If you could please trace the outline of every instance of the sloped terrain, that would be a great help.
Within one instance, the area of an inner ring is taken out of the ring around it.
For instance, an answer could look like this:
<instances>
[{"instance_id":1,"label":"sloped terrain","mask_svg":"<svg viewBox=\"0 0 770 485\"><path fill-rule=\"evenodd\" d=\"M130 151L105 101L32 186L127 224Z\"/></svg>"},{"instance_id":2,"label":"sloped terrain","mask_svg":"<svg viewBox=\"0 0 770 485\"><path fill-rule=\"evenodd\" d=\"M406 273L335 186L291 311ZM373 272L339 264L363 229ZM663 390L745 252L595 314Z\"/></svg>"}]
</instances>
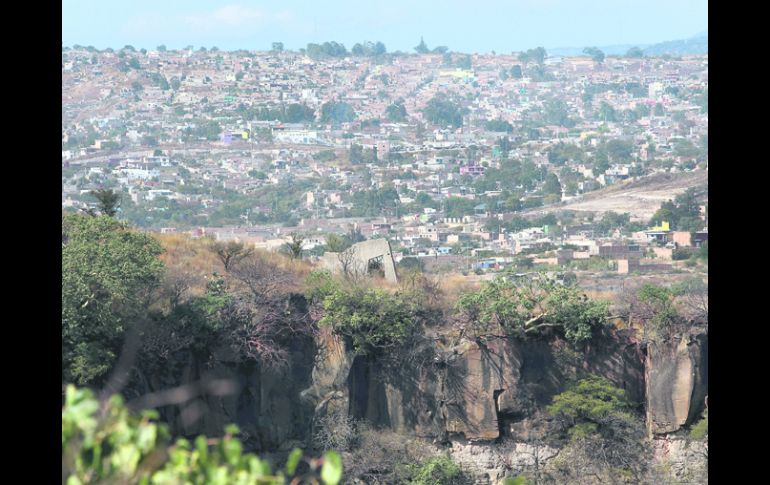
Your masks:
<instances>
[{"instance_id":1,"label":"sloped terrain","mask_svg":"<svg viewBox=\"0 0 770 485\"><path fill-rule=\"evenodd\" d=\"M566 210L582 212L595 212L599 216L605 212L612 211L619 213L630 213L633 219L649 220L661 204L692 187L707 189L708 181L708 170L699 170L694 172L676 173L661 173L622 182L600 190L588 193L584 196L572 200L562 205L558 205L526 211L523 215L537 215Z\"/></svg>"}]
</instances>

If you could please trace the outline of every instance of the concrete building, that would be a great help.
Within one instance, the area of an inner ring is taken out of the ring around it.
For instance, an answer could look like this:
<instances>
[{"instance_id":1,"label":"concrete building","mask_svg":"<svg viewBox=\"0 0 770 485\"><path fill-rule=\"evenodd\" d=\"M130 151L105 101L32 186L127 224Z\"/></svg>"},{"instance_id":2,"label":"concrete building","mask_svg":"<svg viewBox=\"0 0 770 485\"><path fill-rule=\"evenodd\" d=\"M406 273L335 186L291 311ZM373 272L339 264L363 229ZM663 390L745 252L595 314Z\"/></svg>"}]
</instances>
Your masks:
<instances>
[{"instance_id":1,"label":"concrete building","mask_svg":"<svg viewBox=\"0 0 770 485\"><path fill-rule=\"evenodd\" d=\"M385 239L373 239L352 245L348 250L339 253L331 252L324 253L320 260L323 267L335 273L342 273L354 276L370 275L380 272L387 281L394 283L398 282L393 256L389 242Z\"/></svg>"}]
</instances>

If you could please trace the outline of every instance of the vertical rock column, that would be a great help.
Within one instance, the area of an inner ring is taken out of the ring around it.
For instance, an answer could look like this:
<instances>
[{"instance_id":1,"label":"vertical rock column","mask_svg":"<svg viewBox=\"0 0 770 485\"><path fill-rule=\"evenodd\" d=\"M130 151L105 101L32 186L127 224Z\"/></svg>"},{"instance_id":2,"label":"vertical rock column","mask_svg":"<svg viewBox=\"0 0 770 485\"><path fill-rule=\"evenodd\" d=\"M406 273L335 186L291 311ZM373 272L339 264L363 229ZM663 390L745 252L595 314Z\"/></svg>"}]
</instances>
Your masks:
<instances>
[{"instance_id":1,"label":"vertical rock column","mask_svg":"<svg viewBox=\"0 0 770 485\"><path fill-rule=\"evenodd\" d=\"M649 344L645 370L646 378L646 400L648 433L652 435L670 433L674 432L698 419L704 405L704 399L708 392L708 335L704 334L688 335L669 341Z\"/></svg>"}]
</instances>

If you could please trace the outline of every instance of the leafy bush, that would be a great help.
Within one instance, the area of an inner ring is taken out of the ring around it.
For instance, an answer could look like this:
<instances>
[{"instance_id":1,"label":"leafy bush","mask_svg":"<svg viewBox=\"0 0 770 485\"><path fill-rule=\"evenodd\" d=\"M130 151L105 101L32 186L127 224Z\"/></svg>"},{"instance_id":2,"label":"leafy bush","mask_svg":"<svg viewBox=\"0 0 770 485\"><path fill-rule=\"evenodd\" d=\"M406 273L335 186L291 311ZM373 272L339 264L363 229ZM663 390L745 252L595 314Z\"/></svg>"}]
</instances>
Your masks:
<instances>
[{"instance_id":1,"label":"leafy bush","mask_svg":"<svg viewBox=\"0 0 770 485\"><path fill-rule=\"evenodd\" d=\"M547 409L549 413L556 416L567 423L567 431L571 437L583 437L591 433L611 431L607 427L611 425L613 418L622 417L631 410L631 406L625 396L625 392L621 389L616 388L604 378L593 376L578 381L573 387L554 397L552 404Z\"/></svg>"},{"instance_id":2,"label":"leafy bush","mask_svg":"<svg viewBox=\"0 0 770 485\"><path fill-rule=\"evenodd\" d=\"M594 329L604 324L608 313L608 302L592 301L575 285L561 285L552 280L543 278L532 278L512 279L498 278L485 284L479 291L463 295L456 306L473 333L480 336L501 331L508 335L522 337L540 332L545 329L554 327L562 330L566 339L574 343L586 341L592 337Z\"/></svg>"},{"instance_id":3,"label":"leafy bush","mask_svg":"<svg viewBox=\"0 0 770 485\"><path fill-rule=\"evenodd\" d=\"M548 463L548 473L559 483L640 483L649 458L650 448L646 442L643 423L633 412L633 405L628 400L623 390L615 387L605 379L595 375L579 381L569 389L555 396L551 405L547 409L555 418L567 440L558 457Z\"/></svg>"},{"instance_id":4,"label":"leafy bush","mask_svg":"<svg viewBox=\"0 0 770 485\"><path fill-rule=\"evenodd\" d=\"M193 444L182 438L170 446L167 426L157 422L157 411L145 411L138 415L130 415L119 395L112 396L102 409L90 390L68 386L62 416L62 469L67 485L90 483L195 484L239 484L282 485L295 475L291 483L318 483L318 476L325 485L336 485L342 479L342 463L338 453L328 451L321 460L308 460L310 472L297 474L302 455L301 450L295 448L289 456L285 470L271 473L269 464L253 454L243 453L243 444L233 436L238 432L237 426L229 426L224 437L218 440L210 440L200 435Z\"/></svg>"},{"instance_id":5,"label":"leafy bush","mask_svg":"<svg viewBox=\"0 0 770 485\"><path fill-rule=\"evenodd\" d=\"M690 430L689 437L695 440L708 440L708 409L706 409L703 414L703 418L693 425Z\"/></svg>"},{"instance_id":6,"label":"leafy bush","mask_svg":"<svg viewBox=\"0 0 770 485\"><path fill-rule=\"evenodd\" d=\"M422 318L422 310L419 299L415 294L407 293L392 294L384 290L355 288L347 289L338 286L323 298L323 315L318 325L330 327L337 333L352 340L353 349L360 355L372 354L385 349L398 347L405 343L419 329Z\"/></svg>"},{"instance_id":7,"label":"leafy bush","mask_svg":"<svg viewBox=\"0 0 770 485\"><path fill-rule=\"evenodd\" d=\"M664 338L676 329L678 324L681 323L681 317L677 309L675 302L675 292L668 288L651 284L644 284L637 293L637 299L631 309L631 315L637 319L643 321L648 332L651 338L656 339Z\"/></svg>"},{"instance_id":8,"label":"leafy bush","mask_svg":"<svg viewBox=\"0 0 770 485\"><path fill-rule=\"evenodd\" d=\"M529 483L524 476L518 476L514 478L505 478L503 484L506 485L529 485L530 481Z\"/></svg>"},{"instance_id":9,"label":"leafy bush","mask_svg":"<svg viewBox=\"0 0 770 485\"><path fill-rule=\"evenodd\" d=\"M411 485L450 485L454 484L459 485L467 482L460 467L448 456L440 456L429 459L421 464L411 466L412 478L408 483Z\"/></svg>"},{"instance_id":10,"label":"leafy bush","mask_svg":"<svg viewBox=\"0 0 770 485\"><path fill-rule=\"evenodd\" d=\"M306 293L306 297L310 302L317 303L322 303L325 297L331 294L339 287L339 283L334 278L330 272L325 270L313 271L307 276L305 281L307 288Z\"/></svg>"}]
</instances>

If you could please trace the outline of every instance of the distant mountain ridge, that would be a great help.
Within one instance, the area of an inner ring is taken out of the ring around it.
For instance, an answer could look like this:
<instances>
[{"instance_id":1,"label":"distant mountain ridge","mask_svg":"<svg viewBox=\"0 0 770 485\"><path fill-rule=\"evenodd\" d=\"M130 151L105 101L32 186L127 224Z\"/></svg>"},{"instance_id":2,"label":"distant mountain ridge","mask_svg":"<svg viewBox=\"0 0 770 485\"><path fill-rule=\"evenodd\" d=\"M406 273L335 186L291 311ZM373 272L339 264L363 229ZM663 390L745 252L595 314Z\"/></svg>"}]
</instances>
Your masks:
<instances>
[{"instance_id":1,"label":"distant mountain ridge","mask_svg":"<svg viewBox=\"0 0 770 485\"><path fill-rule=\"evenodd\" d=\"M675 56L708 54L708 32L706 31L688 39L663 42L644 48L645 55L660 55L667 54Z\"/></svg>"},{"instance_id":2,"label":"distant mountain ridge","mask_svg":"<svg viewBox=\"0 0 770 485\"><path fill-rule=\"evenodd\" d=\"M625 55L630 48L635 47L642 49L645 55L654 56L658 56L666 54L674 56L689 55L699 55L708 53L708 31L706 30L687 39L667 41L654 44L621 44L597 47L607 55ZM563 56L576 56L583 55L583 51L584 47L565 47L563 48L557 48L547 49L548 55Z\"/></svg>"}]
</instances>

